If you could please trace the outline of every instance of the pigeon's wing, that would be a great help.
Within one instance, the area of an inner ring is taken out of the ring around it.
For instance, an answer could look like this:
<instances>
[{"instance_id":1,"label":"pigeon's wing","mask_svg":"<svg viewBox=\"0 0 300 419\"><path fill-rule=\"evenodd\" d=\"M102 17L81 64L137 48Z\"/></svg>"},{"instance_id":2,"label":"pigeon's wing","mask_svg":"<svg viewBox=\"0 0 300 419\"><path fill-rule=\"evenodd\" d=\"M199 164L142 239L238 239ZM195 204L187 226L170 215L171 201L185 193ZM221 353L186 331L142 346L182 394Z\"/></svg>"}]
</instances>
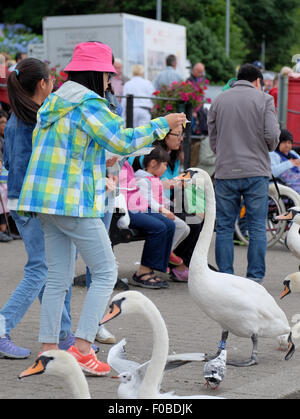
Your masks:
<instances>
[{"instance_id":1,"label":"pigeon's wing","mask_svg":"<svg viewBox=\"0 0 300 419\"><path fill-rule=\"evenodd\" d=\"M183 353L181 354L173 354L168 356L166 365L165 367L165 371L179 367L191 362L202 362L207 360L207 358L206 354L202 353Z\"/></svg>"},{"instance_id":2,"label":"pigeon's wing","mask_svg":"<svg viewBox=\"0 0 300 419\"><path fill-rule=\"evenodd\" d=\"M124 338L110 349L109 354L108 352L107 362L112 368L120 374L121 373L125 371L132 372L130 373L135 373L136 369L140 366L140 364L134 361L128 360L127 361L125 345L126 347L126 339Z\"/></svg>"},{"instance_id":3,"label":"pigeon's wing","mask_svg":"<svg viewBox=\"0 0 300 419\"><path fill-rule=\"evenodd\" d=\"M221 381L222 381L225 375L226 369L226 352L224 349L219 356L205 363L203 370L203 373L204 377L214 377Z\"/></svg>"}]
</instances>

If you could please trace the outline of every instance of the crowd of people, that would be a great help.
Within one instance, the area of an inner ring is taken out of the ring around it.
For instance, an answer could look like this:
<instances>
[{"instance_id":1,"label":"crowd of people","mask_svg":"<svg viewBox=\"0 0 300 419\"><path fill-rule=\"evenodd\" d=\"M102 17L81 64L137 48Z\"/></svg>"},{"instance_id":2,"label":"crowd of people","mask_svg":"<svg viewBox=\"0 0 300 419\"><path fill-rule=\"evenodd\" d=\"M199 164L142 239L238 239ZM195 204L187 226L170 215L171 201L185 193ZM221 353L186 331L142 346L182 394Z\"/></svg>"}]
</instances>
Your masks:
<instances>
[{"instance_id":1,"label":"crowd of people","mask_svg":"<svg viewBox=\"0 0 300 419\"><path fill-rule=\"evenodd\" d=\"M6 335L0 337L0 355L15 359L28 357L31 351L12 342L10 333L19 323L35 299L39 297L41 308L39 339L42 351L58 348L68 350L77 360L84 371L96 376L108 374L110 367L97 359L94 340L103 341L103 328L98 326L117 280L117 266L109 238L109 232L116 192L124 195L129 217L128 228L139 229L145 238L139 269L132 274L131 285L150 289L169 288L169 282L161 275L168 272L172 281L187 283L191 258L202 228L204 212L189 213L183 206L179 211L175 201L184 202L185 187L180 178L182 167L182 144L186 122L185 113L171 113L151 120L152 93L163 85L183 80L176 70L176 56L168 55L165 69L151 82L145 78L143 65L134 65L133 77L130 81L122 75L122 62L114 57L109 46L99 42L85 42L76 45L71 61L64 70L69 75L67 80L55 93L47 64L33 58L16 57L16 64L7 71L7 97L1 96L2 108L0 112L0 241L5 242L13 239L8 229L8 215L12 218L24 243L28 258L23 278L0 312L6 320ZM233 273L234 248L233 244L234 226L239 213L242 197L245 202L250 240L248 252L247 278L262 283L265 273L266 236L265 225L268 201L268 187L271 171L294 189L298 188L300 156L291 150L293 139L289 130L280 130L276 114L276 77L270 80L255 63L241 65L236 77L214 101L209 110L202 107L193 113L192 132L207 138L211 153L215 153L214 173L217 217L216 228L216 262L221 272ZM70 310L75 265L78 251L86 264L87 291L78 325L74 334ZM126 103L120 98L129 94L141 97L134 100L134 128L125 128ZM196 82L205 77L205 65L199 62L192 67L189 81ZM149 153L135 158L127 158L132 153L150 145Z\"/></svg>"}]
</instances>

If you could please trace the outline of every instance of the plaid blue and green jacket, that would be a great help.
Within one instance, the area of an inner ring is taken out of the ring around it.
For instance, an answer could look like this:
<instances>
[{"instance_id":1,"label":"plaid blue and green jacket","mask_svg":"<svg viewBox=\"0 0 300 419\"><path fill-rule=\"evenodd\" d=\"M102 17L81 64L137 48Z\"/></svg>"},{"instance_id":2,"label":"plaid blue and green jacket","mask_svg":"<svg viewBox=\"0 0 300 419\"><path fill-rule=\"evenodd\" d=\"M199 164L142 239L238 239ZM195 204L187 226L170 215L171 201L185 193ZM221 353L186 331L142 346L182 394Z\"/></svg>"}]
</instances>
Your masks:
<instances>
[{"instance_id":1,"label":"plaid blue and green jacket","mask_svg":"<svg viewBox=\"0 0 300 419\"><path fill-rule=\"evenodd\" d=\"M24 181L18 204L18 210L22 212L32 212L81 217L103 217L104 211L106 165L105 158L105 149L121 155L129 154L151 143L156 139L163 139L169 131L167 120L163 117L152 120L148 125L134 129L123 129L123 119L113 113L108 109L106 100L77 83L68 81L57 91L48 97L38 112L37 123L33 133L33 150Z\"/></svg>"}]
</instances>

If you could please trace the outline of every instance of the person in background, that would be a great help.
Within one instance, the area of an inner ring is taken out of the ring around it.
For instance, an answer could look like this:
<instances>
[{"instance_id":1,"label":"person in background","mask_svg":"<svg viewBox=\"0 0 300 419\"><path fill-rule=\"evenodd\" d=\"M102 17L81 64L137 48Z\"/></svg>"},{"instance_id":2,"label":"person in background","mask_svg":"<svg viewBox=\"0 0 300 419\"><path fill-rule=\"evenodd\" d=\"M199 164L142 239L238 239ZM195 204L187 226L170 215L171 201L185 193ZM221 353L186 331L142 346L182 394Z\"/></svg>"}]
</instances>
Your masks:
<instances>
[{"instance_id":1,"label":"person in background","mask_svg":"<svg viewBox=\"0 0 300 419\"><path fill-rule=\"evenodd\" d=\"M172 54L166 57L166 68L159 73L155 78L153 82L154 87L156 90L160 90L163 85L168 86L173 82L179 82L183 81L183 79L180 74L176 71L177 61L177 59L175 55Z\"/></svg>"},{"instance_id":2,"label":"person in background","mask_svg":"<svg viewBox=\"0 0 300 419\"><path fill-rule=\"evenodd\" d=\"M0 109L0 193L1 197L0 202L0 242L8 242L14 239L8 234L7 227L7 223L9 212L7 205L7 183L8 173L3 164L4 142L4 129L8 119L8 116L6 112Z\"/></svg>"},{"instance_id":3,"label":"person in background","mask_svg":"<svg viewBox=\"0 0 300 419\"><path fill-rule=\"evenodd\" d=\"M144 67L138 64L133 66L132 71L133 75L132 79L125 83L123 91L123 96L132 95L145 97L142 99L134 99L133 110L133 128L147 124L151 119L151 111L153 104L150 98L155 90L152 83L148 80L144 78ZM122 98L123 117L126 121L126 98Z\"/></svg>"},{"instance_id":4,"label":"person in background","mask_svg":"<svg viewBox=\"0 0 300 419\"><path fill-rule=\"evenodd\" d=\"M293 69L287 66L283 66L280 71L280 74L284 76L288 76L289 74L293 73Z\"/></svg>"},{"instance_id":5,"label":"person in background","mask_svg":"<svg viewBox=\"0 0 300 419\"><path fill-rule=\"evenodd\" d=\"M105 154L106 150L119 154L129 154L164 136L168 130L184 123L186 118L185 114L171 114L153 120L145 126L134 129L123 129L123 119L111 112L107 106L105 94L111 74L116 72L112 62L112 52L110 46L96 42L84 42L76 45L71 61L64 70L68 75L68 80L54 93L49 96L39 110L39 123L33 135L33 149L18 204L18 211L37 213L44 232L48 270L48 276L41 309L39 340L42 344L42 351L58 348L59 336L59 328L65 296L74 278L75 257L76 247L90 270L92 280L84 301L76 333L75 343L67 350L75 358L84 371L95 376L108 375L110 366L98 360L92 347L98 328L117 278L117 268L109 237L101 218L104 214L105 196L106 161Z\"/></svg>"},{"instance_id":6,"label":"person in background","mask_svg":"<svg viewBox=\"0 0 300 419\"><path fill-rule=\"evenodd\" d=\"M193 66L190 77L186 80L189 81L194 82L196 83L202 80L205 75L205 67L203 63L199 62Z\"/></svg>"},{"instance_id":7,"label":"person in background","mask_svg":"<svg viewBox=\"0 0 300 419\"><path fill-rule=\"evenodd\" d=\"M19 323L38 295L42 299L44 286L47 278L47 268L45 250L44 235L38 218L19 214L16 210L19 197L32 149L32 134L36 124L38 109L52 90L53 84L46 64L39 60L33 58L29 58L21 61L13 72L8 76L8 94L12 109L12 113L6 125L4 135L5 139L4 156L4 164L8 172L8 208L23 240L28 259L24 269L24 277L0 311L6 321L6 336L0 336L0 357L15 359L21 359L29 357L31 353L29 349L18 346L11 340L10 333ZM69 310L70 291L65 301L60 331L60 349L66 349L66 338L70 336L71 322Z\"/></svg>"},{"instance_id":8,"label":"person in background","mask_svg":"<svg viewBox=\"0 0 300 419\"><path fill-rule=\"evenodd\" d=\"M119 103L121 103L122 98L119 96L123 96L123 91L124 83L128 81L129 79L123 75L123 64L121 59L119 58L115 58L114 61L114 66L116 70L116 74L115 76L111 78L110 83Z\"/></svg>"},{"instance_id":9,"label":"person in background","mask_svg":"<svg viewBox=\"0 0 300 419\"><path fill-rule=\"evenodd\" d=\"M251 64L244 64L240 68L237 76L238 80L231 88L221 93L213 102L208 113L208 125L211 148L216 154L215 190L216 202L216 244L215 251L218 268L222 272L233 274L234 247L233 240L236 220L239 214L242 196L245 203L249 236L247 277L257 282L262 283L265 273L265 258L267 246L266 229L266 220L268 209L268 199L269 179L271 175L269 152L275 150L279 140L280 131L278 121L276 116L273 98L262 91L263 76L260 70Z\"/></svg>"},{"instance_id":10,"label":"person in background","mask_svg":"<svg viewBox=\"0 0 300 419\"><path fill-rule=\"evenodd\" d=\"M2 109L6 111L8 114L10 111L10 106L8 94L7 89L7 81L9 74L8 63L9 65L10 56L6 53L1 51L0 56L0 102Z\"/></svg>"},{"instance_id":11,"label":"person in background","mask_svg":"<svg viewBox=\"0 0 300 419\"><path fill-rule=\"evenodd\" d=\"M274 76L273 74L266 72L267 73L263 73L264 88L264 92L267 93L269 93L273 86Z\"/></svg>"},{"instance_id":12,"label":"person in background","mask_svg":"<svg viewBox=\"0 0 300 419\"><path fill-rule=\"evenodd\" d=\"M273 96L274 100L275 109L277 110L278 100L278 74L276 74L273 81L273 85L271 89L270 89L268 93L272 96Z\"/></svg>"},{"instance_id":13,"label":"person in background","mask_svg":"<svg viewBox=\"0 0 300 419\"><path fill-rule=\"evenodd\" d=\"M293 144L293 135L289 130L285 129L281 129L281 131L279 139L279 143L275 151L270 153L271 165L272 173L275 178L278 178L286 185L297 191L300 195L300 157L298 153L292 150Z\"/></svg>"},{"instance_id":14,"label":"person in background","mask_svg":"<svg viewBox=\"0 0 300 419\"><path fill-rule=\"evenodd\" d=\"M251 64L259 70L259 71L263 72L264 70L264 66L261 61L257 60L255 61Z\"/></svg>"},{"instance_id":15,"label":"person in background","mask_svg":"<svg viewBox=\"0 0 300 419\"><path fill-rule=\"evenodd\" d=\"M15 61L17 62L8 68L9 72L10 72L14 71L19 62L20 62L24 59L27 58L27 54L26 53L18 52L17 52L15 56Z\"/></svg>"}]
</instances>

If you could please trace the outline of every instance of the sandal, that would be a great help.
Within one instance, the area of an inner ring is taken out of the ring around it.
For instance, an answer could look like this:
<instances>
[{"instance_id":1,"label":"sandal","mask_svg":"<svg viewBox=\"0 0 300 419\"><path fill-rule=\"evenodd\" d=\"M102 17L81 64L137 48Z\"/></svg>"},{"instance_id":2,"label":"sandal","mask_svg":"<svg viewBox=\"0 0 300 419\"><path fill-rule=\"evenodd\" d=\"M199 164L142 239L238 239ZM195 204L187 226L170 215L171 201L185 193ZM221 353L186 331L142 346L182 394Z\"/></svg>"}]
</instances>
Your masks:
<instances>
[{"instance_id":1,"label":"sandal","mask_svg":"<svg viewBox=\"0 0 300 419\"><path fill-rule=\"evenodd\" d=\"M152 270L151 274L152 272L154 275L154 277L156 281L156 283L159 283L160 284L160 288L169 288L169 284L168 281L164 280L163 280L159 277L157 275L156 276Z\"/></svg>"},{"instance_id":2,"label":"sandal","mask_svg":"<svg viewBox=\"0 0 300 419\"><path fill-rule=\"evenodd\" d=\"M155 279L155 275L153 271L152 271L139 275L135 272L132 277L133 285L139 286L144 288L153 289L159 289L161 288L161 284L160 281L156 281ZM151 275L150 276L148 279L142 279L143 277Z\"/></svg>"}]
</instances>

